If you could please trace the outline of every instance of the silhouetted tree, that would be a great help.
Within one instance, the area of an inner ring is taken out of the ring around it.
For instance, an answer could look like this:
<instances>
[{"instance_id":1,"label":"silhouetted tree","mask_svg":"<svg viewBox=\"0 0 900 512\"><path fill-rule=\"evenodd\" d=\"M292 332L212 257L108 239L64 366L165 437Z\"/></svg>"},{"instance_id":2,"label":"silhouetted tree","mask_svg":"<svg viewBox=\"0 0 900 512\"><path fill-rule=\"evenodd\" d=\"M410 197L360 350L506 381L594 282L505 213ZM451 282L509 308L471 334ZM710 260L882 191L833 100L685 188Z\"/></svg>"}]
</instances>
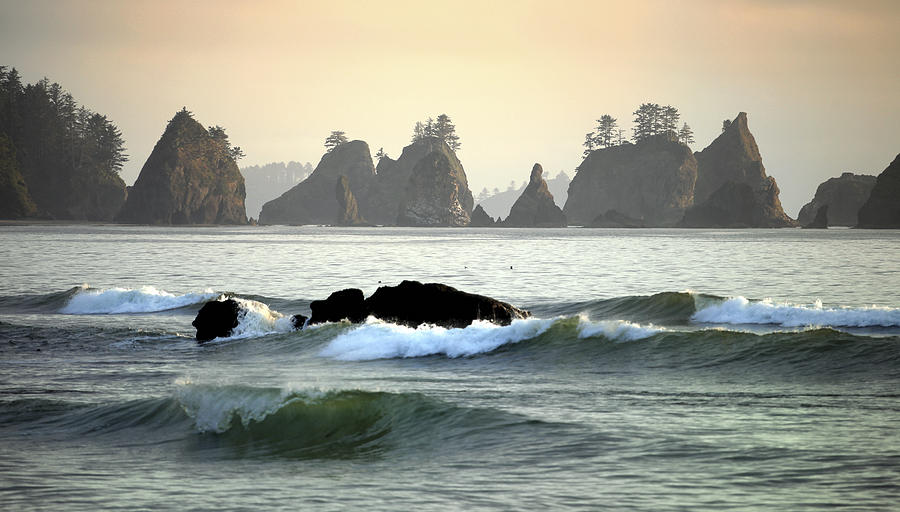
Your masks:
<instances>
[{"instance_id":1,"label":"silhouetted tree","mask_svg":"<svg viewBox=\"0 0 900 512\"><path fill-rule=\"evenodd\" d=\"M376 153L375 156L379 161L383 158L387 158L389 156L388 155L384 150L382 146Z\"/></svg>"},{"instance_id":2,"label":"silhouetted tree","mask_svg":"<svg viewBox=\"0 0 900 512\"><path fill-rule=\"evenodd\" d=\"M687 123L684 123L681 129L679 130L678 135L679 142L680 142L686 145L689 145L694 143L693 131Z\"/></svg>"},{"instance_id":3,"label":"silhouetted tree","mask_svg":"<svg viewBox=\"0 0 900 512\"><path fill-rule=\"evenodd\" d=\"M222 152L222 155L230 158L236 162L245 156L245 154L239 146L232 146L226 133L224 128L218 125L208 127L208 132L210 136L219 146Z\"/></svg>"},{"instance_id":4,"label":"silhouetted tree","mask_svg":"<svg viewBox=\"0 0 900 512\"><path fill-rule=\"evenodd\" d=\"M414 127L414 133L412 139L413 143L428 137L434 137L446 143L449 147L455 151L459 150L461 146L456 130L448 115L442 114L435 119L430 117L423 123L418 121Z\"/></svg>"},{"instance_id":5,"label":"silhouetted tree","mask_svg":"<svg viewBox=\"0 0 900 512\"><path fill-rule=\"evenodd\" d=\"M728 119L724 119L726 120L723 120L722 128L722 132L723 132L729 128L732 122L732 121Z\"/></svg>"},{"instance_id":6,"label":"silhouetted tree","mask_svg":"<svg viewBox=\"0 0 900 512\"><path fill-rule=\"evenodd\" d=\"M585 140L582 145L586 148L583 153L583 158L585 158L595 149L596 141L596 136L594 132L590 132L585 135Z\"/></svg>"},{"instance_id":7,"label":"silhouetted tree","mask_svg":"<svg viewBox=\"0 0 900 512\"><path fill-rule=\"evenodd\" d=\"M614 143L615 135L618 129L617 119L607 114L604 114L597 120L598 124L595 130L595 145L601 148L611 147Z\"/></svg>"},{"instance_id":8,"label":"silhouetted tree","mask_svg":"<svg viewBox=\"0 0 900 512\"><path fill-rule=\"evenodd\" d=\"M348 142L345 132L341 131L332 131L330 135L326 139L324 144L327 152L331 152L335 148L339 146Z\"/></svg>"}]
</instances>

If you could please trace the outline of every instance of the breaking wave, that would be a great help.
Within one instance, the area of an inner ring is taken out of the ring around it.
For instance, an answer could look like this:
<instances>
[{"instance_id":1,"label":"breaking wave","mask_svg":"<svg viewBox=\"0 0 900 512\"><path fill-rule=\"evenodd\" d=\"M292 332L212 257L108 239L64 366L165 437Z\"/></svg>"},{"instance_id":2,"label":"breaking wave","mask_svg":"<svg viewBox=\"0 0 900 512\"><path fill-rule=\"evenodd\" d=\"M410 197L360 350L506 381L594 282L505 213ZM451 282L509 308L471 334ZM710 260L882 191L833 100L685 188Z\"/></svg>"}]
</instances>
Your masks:
<instances>
[{"instance_id":1,"label":"breaking wave","mask_svg":"<svg viewBox=\"0 0 900 512\"><path fill-rule=\"evenodd\" d=\"M205 302L216 298L220 295L210 290L198 293L189 293L177 295L149 286L144 286L139 289L120 288L100 289L91 288L85 285L78 289L69 297L68 301L58 312L65 314L81 315L90 314L121 314L157 312L181 308Z\"/></svg>"},{"instance_id":2,"label":"breaking wave","mask_svg":"<svg viewBox=\"0 0 900 512\"><path fill-rule=\"evenodd\" d=\"M824 307L821 300L812 305L798 305L786 303L777 303L769 299L758 301L751 301L743 297L735 297L703 307L690 317L695 322L717 324L767 324L788 327L822 326L833 327L900 327L900 308L874 306L857 308L849 307Z\"/></svg>"}]
</instances>

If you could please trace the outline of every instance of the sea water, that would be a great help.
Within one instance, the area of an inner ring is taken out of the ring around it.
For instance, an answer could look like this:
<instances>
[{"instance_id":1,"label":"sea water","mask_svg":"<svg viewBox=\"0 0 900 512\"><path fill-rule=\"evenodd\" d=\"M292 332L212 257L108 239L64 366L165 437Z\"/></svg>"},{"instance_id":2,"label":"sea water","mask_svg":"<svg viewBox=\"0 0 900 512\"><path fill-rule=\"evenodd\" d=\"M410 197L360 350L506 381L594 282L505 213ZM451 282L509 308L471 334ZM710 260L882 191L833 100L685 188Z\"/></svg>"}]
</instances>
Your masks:
<instances>
[{"instance_id":1,"label":"sea water","mask_svg":"<svg viewBox=\"0 0 900 512\"><path fill-rule=\"evenodd\" d=\"M320 227L158 228L128 226L0 226L0 503L5 510L458 510L579 509L598 510L897 510L900 492L900 232L860 230L689 230L324 228ZM331 323L293 332L288 318L339 288L359 287L367 294L405 279L438 282L528 308L534 316L502 327L479 321L464 329L408 328L370 318L363 324ZM235 297L247 307L233 336L198 345L191 322L204 301Z\"/></svg>"}]
</instances>

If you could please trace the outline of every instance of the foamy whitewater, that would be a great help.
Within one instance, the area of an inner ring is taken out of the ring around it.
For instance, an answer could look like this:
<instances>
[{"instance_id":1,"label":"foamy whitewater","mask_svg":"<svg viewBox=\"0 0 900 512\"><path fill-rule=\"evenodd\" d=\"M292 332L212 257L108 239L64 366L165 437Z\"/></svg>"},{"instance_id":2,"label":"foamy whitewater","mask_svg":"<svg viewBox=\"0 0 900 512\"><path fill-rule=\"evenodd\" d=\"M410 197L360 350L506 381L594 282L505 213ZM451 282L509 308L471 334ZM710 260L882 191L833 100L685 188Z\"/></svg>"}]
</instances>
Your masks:
<instances>
[{"instance_id":1,"label":"foamy whitewater","mask_svg":"<svg viewBox=\"0 0 900 512\"><path fill-rule=\"evenodd\" d=\"M45 225L0 227L0 508L7 510L250 510L383 511L620 510L654 512L790 510L894 511L900 501L900 235L894 230L419 229L411 228L61 226ZM292 315L309 315L311 302L352 286L367 295L406 279L439 283L508 302L533 314L504 326L478 321L464 328L406 327L372 318L358 324L342 321L294 329ZM242 308L231 336L197 344L192 322L206 301L236 299Z\"/></svg>"}]
</instances>

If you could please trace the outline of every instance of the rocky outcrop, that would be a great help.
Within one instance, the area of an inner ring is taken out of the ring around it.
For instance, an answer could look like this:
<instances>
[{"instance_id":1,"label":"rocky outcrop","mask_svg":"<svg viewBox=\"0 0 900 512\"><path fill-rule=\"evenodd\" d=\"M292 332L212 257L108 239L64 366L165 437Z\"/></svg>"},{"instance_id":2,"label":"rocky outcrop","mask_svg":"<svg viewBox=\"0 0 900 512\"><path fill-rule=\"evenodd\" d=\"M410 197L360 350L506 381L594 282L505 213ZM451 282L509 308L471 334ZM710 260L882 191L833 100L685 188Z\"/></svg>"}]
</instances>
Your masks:
<instances>
[{"instance_id":1,"label":"rocky outcrop","mask_svg":"<svg viewBox=\"0 0 900 512\"><path fill-rule=\"evenodd\" d=\"M120 222L163 225L208 224L247 224L244 202L245 194L244 179L225 145L211 137L209 132L184 108L172 118L144 165L118 217Z\"/></svg>"},{"instance_id":2,"label":"rocky outcrop","mask_svg":"<svg viewBox=\"0 0 900 512\"><path fill-rule=\"evenodd\" d=\"M396 223L401 226L428 227L451 226L465 226L469 224L474 200L468 187L465 173L455 156L443 151L435 151L426 155L415 165L406 188L405 203L401 208Z\"/></svg>"},{"instance_id":3,"label":"rocky outcrop","mask_svg":"<svg viewBox=\"0 0 900 512\"><path fill-rule=\"evenodd\" d=\"M201 308L192 324L196 329L196 338L200 343L219 337L227 337L231 335L234 328L238 326L240 313L243 307L235 299L227 299L222 301L209 301Z\"/></svg>"},{"instance_id":4,"label":"rocky outcrop","mask_svg":"<svg viewBox=\"0 0 900 512\"><path fill-rule=\"evenodd\" d=\"M741 112L708 147L695 155L698 170L693 202L700 211L685 215L685 224L697 227L705 218L710 221L709 227L725 224L736 226L748 221L753 222L745 227L763 227L767 228L795 226L796 222L786 215L779 200L779 190L774 179L766 175L757 144L748 126L746 113ZM716 219L709 217L709 213L722 208L728 209L728 205L721 202L723 198L731 196L744 199L744 188L735 185L747 185L754 194L754 200L749 202L758 211L750 212L739 209L748 205L744 203L734 205L735 209ZM719 194L714 202L707 204L715 194Z\"/></svg>"},{"instance_id":5,"label":"rocky outcrop","mask_svg":"<svg viewBox=\"0 0 900 512\"><path fill-rule=\"evenodd\" d=\"M507 218L503 221L502 225L508 227L566 227L566 218L561 209L556 205L545 181L542 176L543 172L542 166L537 163L533 166L528 185L513 205Z\"/></svg>"},{"instance_id":6,"label":"rocky outcrop","mask_svg":"<svg viewBox=\"0 0 900 512\"><path fill-rule=\"evenodd\" d=\"M642 221L640 220L629 217L615 210L609 210L593 220L589 227L598 228L641 228L646 227Z\"/></svg>"},{"instance_id":7,"label":"rocky outcrop","mask_svg":"<svg viewBox=\"0 0 900 512\"><path fill-rule=\"evenodd\" d=\"M336 191L336 198L338 202L339 212L336 223L339 226L368 226L369 224L361 216L359 212L358 204L349 185L349 181L346 176L341 175L337 182Z\"/></svg>"},{"instance_id":8,"label":"rocky outcrop","mask_svg":"<svg viewBox=\"0 0 900 512\"><path fill-rule=\"evenodd\" d=\"M9 219L16 219L30 216L35 213L36 208L29 194L25 180L19 170L13 145L5 135L0 134L0 218Z\"/></svg>"},{"instance_id":9,"label":"rocky outcrop","mask_svg":"<svg viewBox=\"0 0 900 512\"><path fill-rule=\"evenodd\" d=\"M857 215L859 210L869 197L876 180L876 176L855 174L846 172L837 178L831 178L819 185L813 199L801 208L797 221L804 226L812 222L820 209L824 206L828 206L828 224L834 226L856 226L858 222Z\"/></svg>"},{"instance_id":10,"label":"rocky outcrop","mask_svg":"<svg viewBox=\"0 0 900 512\"><path fill-rule=\"evenodd\" d=\"M860 209L858 213L858 228L889 228L896 229L900 228L900 155L897 155L891 164L879 175L868 199Z\"/></svg>"},{"instance_id":11,"label":"rocky outcrop","mask_svg":"<svg viewBox=\"0 0 900 512\"><path fill-rule=\"evenodd\" d=\"M495 227L497 224L486 212L481 205L477 205L472 213L469 227Z\"/></svg>"},{"instance_id":12,"label":"rocky outcrop","mask_svg":"<svg viewBox=\"0 0 900 512\"><path fill-rule=\"evenodd\" d=\"M364 295L360 289L352 288L333 292L326 300L313 301L310 305L311 310L310 325L328 322L337 322L345 319L356 324L366 319L369 313L366 307Z\"/></svg>"},{"instance_id":13,"label":"rocky outcrop","mask_svg":"<svg viewBox=\"0 0 900 512\"><path fill-rule=\"evenodd\" d=\"M803 225L802 228L807 229L827 229L829 222L829 204L824 204L826 205L821 206L817 212L816 215L812 221Z\"/></svg>"},{"instance_id":14,"label":"rocky outcrop","mask_svg":"<svg viewBox=\"0 0 900 512\"><path fill-rule=\"evenodd\" d=\"M701 204L693 207L686 211L681 226L686 227L742 228L761 227L774 227L766 226L765 205L760 203L758 191L754 190L749 184L730 181L724 184Z\"/></svg>"},{"instance_id":15,"label":"rocky outcrop","mask_svg":"<svg viewBox=\"0 0 900 512\"><path fill-rule=\"evenodd\" d=\"M259 224L333 224L340 214L340 207L335 194L335 184L340 176L345 176L353 195L359 200L365 196L374 179L375 170L368 145L364 141L356 140L335 147L324 155L310 176L277 198L264 204L260 213Z\"/></svg>"},{"instance_id":16,"label":"rocky outcrop","mask_svg":"<svg viewBox=\"0 0 900 512\"><path fill-rule=\"evenodd\" d=\"M673 226L680 221L686 208L692 204L694 185L697 178L697 162L689 148L665 134L653 136L637 144L626 144L592 151L579 166L576 174L569 186L568 198L563 211L571 225L589 225L599 216L610 210L615 210L648 226Z\"/></svg>"}]
</instances>

